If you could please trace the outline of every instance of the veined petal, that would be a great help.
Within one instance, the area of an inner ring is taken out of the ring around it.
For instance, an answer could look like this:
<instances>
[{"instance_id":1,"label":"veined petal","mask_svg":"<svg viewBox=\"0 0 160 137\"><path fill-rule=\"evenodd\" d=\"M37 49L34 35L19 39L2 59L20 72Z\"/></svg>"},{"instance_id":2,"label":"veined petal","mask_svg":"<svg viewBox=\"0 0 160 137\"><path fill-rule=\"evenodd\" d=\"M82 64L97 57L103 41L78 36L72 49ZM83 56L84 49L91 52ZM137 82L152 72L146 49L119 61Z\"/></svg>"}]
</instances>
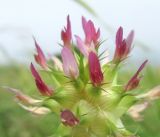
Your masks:
<instances>
[{"instance_id":1,"label":"veined petal","mask_svg":"<svg viewBox=\"0 0 160 137\"><path fill-rule=\"evenodd\" d=\"M38 43L37 43L35 39L34 39L37 52L38 53L34 55L34 57L36 61L42 68L47 69L48 67L47 66L47 62L44 54Z\"/></svg>"},{"instance_id":2,"label":"veined petal","mask_svg":"<svg viewBox=\"0 0 160 137\"><path fill-rule=\"evenodd\" d=\"M102 73L100 64L99 60L97 56L94 52L91 51L89 54L89 58L88 63L89 61L89 66L90 78L94 86L97 86L101 84L103 80L103 73Z\"/></svg>"},{"instance_id":3,"label":"veined petal","mask_svg":"<svg viewBox=\"0 0 160 137\"><path fill-rule=\"evenodd\" d=\"M72 33L71 29L71 25L69 15L67 17L67 27L64 27L64 30L61 31L61 39L63 40L64 46L70 47L71 45Z\"/></svg>"},{"instance_id":4,"label":"veined petal","mask_svg":"<svg viewBox=\"0 0 160 137\"><path fill-rule=\"evenodd\" d=\"M31 68L32 75L33 75L35 79L36 85L41 94L45 96L51 96L53 94L53 90L48 86L47 86L43 80L41 78L39 74L31 62L30 70Z\"/></svg>"},{"instance_id":5,"label":"veined petal","mask_svg":"<svg viewBox=\"0 0 160 137\"><path fill-rule=\"evenodd\" d=\"M61 53L63 64L63 68L65 75L71 78L72 78L76 79L79 75L79 71L77 63L75 58L73 54L69 48L65 47L64 46Z\"/></svg>"}]
</instances>

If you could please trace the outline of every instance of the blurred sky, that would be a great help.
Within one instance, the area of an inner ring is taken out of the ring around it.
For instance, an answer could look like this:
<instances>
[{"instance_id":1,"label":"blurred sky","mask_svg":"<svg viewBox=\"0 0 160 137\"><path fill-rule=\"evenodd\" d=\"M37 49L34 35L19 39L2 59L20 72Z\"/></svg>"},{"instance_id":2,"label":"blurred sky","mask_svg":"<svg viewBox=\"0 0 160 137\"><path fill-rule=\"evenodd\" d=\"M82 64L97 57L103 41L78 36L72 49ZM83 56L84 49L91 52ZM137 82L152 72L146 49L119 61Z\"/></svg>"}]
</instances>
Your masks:
<instances>
[{"instance_id":1,"label":"blurred sky","mask_svg":"<svg viewBox=\"0 0 160 137\"><path fill-rule=\"evenodd\" d=\"M73 34L80 34L83 38L83 33L81 25L81 15L85 16L87 19L91 19L95 22L96 26L100 26L102 34L102 39L108 39L103 45L103 49L110 49L113 53L115 34L116 30L119 26L123 26L126 34L132 29L135 29L136 39L141 41L145 43L147 47L142 49L137 47L140 45L136 44L132 54L132 59L141 61L147 57L152 63L160 64L159 58L160 58L160 4L160 0L85 0L101 17L104 21L112 27L113 30L111 34L104 28L103 23L100 22L72 0L0 0L0 63L7 61L2 52L7 51L11 59L17 59L21 62L31 61L34 58L29 57L30 53L33 53L35 48L32 39L32 35L34 35L44 51L47 53L54 53L61 50L60 46L56 44L61 42L60 36L60 32L63 27L66 23L66 17L69 13L72 22Z\"/></svg>"}]
</instances>

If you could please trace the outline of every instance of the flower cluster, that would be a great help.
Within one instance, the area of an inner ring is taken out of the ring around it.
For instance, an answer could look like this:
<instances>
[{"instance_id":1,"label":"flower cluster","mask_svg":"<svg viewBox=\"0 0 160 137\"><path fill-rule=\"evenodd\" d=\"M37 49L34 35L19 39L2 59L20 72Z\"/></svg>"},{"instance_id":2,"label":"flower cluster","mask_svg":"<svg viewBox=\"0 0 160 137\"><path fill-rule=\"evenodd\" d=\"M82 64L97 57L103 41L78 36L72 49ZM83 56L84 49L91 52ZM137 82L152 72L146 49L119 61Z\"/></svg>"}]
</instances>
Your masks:
<instances>
[{"instance_id":1,"label":"flower cluster","mask_svg":"<svg viewBox=\"0 0 160 137\"><path fill-rule=\"evenodd\" d=\"M77 35L72 35L70 18L68 15L67 20L67 24L61 32L62 47L61 56L57 56L47 59L39 45L34 38L37 53L34 56L35 60L47 75L51 78L49 82L53 85L48 85L46 81L42 79L42 74L36 70L32 62L30 68L37 88L42 96L39 100L36 100L10 88L16 95L16 97L22 107L36 114L44 114L52 112L59 116L59 125L57 125L58 130L54 134L55 137L61 136L62 137L128 137L132 137L131 133L125 129L121 120L122 115L126 113L130 107L140 100L133 91L138 87L141 79L142 78L140 74L147 62L147 60L143 63L135 74L123 85L119 85L118 80L118 71L123 61L128 57L131 50L134 37L134 31L130 32L127 38L123 38L123 29L121 26L116 33L115 46L116 47L113 59L102 65L101 61L103 60L105 52L100 53L99 48L101 44L100 35L100 29L95 27L93 22L82 17L82 27L84 31L84 39ZM73 43L75 38L76 44Z\"/></svg>"}]
</instances>

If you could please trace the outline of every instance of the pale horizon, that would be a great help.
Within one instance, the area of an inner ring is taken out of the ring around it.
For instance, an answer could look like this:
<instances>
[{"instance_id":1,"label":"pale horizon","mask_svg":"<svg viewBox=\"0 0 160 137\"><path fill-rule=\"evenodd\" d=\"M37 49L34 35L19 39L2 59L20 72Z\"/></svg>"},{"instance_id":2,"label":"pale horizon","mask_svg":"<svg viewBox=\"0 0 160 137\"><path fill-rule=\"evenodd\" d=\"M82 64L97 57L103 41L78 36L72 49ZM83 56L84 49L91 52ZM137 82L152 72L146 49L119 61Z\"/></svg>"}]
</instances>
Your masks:
<instances>
[{"instance_id":1,"label":"pale horizon","mask_svg":"<svg viewBox=\"0 0 160 137\"><path fill-rule=\"evenodd\" d=\"M107 39L107 43L104 43L103 48L109 49L113 52L116 29L120 26L123 26L126 35L131 29L135 29L136 38L134 38L146 43L150 51L148 52L143 52L136 46L133 51L131 59L139 59L140 55L142 57L141 61L147 58L152 62L160 64L156 59L159 57L160 48L160 44L159 40L160 36L160 20L159 16L160 10L160 2L157 0L145 0L137 1L139 0L130 1L124 0L118 1L114 0L110 1L106 0L96 1L86 1L101 17L104 21L112 27L114 33L110 33L105 30L103 24L98 21L85 10L80 6L71 0L62 0L56 1L50 0L46 1L32 0L6 0L4 1L0 0L0 48L5 50L11 57L21 62L31 60L27 54L31 52L33 54L35 49L32 38L32 35L34 35L44 51L47 53L55 53L60 51L60 48L57 43L61 42L60 33L61 30L66 23L66 17L69 13L71 19L73 34L77 34L83 37L83 33L81 25L81 16L84 15L87 19L91 19L95 22L96 26L101 28L102 35L102 39ZM4 57L0 51L1 62L5 62Z\"/></svg>"}]
</instances>

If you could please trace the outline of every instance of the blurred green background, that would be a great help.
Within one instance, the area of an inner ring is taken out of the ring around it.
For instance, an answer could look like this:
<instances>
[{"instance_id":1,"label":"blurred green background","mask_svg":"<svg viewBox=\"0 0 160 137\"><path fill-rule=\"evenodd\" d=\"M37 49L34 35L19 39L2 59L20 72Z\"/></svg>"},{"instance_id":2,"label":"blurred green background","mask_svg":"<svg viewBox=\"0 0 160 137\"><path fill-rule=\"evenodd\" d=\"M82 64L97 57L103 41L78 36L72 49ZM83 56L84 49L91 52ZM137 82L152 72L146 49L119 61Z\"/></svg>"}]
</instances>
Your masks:
<instances>
[{"instance_id":1,"label":"blurred green background","mask_svg":"<svg viewBox=\"0 0 160 137\"><path fill-rule=\"evenodd\" d=\"M54 133L55 128L57 123L56 118L53 114L51 114L44 116L36 116L22 109L14 100L12 94L2 89L0 91L0 137L51 137L52 133ZM9 85L10 87L14 87L19 89L23 91L27 94L32 95L34 98L38 93L34 84L34 82L28 67L17 64L18 65L9 65L0 67L0 81L1 85ZM151 104L149 108L142 113L144 116L144 120L139 122L134 121L127 115L123 117L123 121L127 128L134 133L136 133L142 137L160 137L160 131L159 133L160 125L160 99ZM147 91L160 83L160 68L156 67L148 66L144 72L144 77L141 83L140 88L142 92ZM125 83L130 77L136 69L128 70L127 73L122 70L120 74L121 79L120 81Z\"/></svg>"},{"instance_id":2,"label":"blurred green background","mask_svg":"<svg viewBox=\"0 0 160 137\"><path fill-rule=\"evenodd\" d=\"M52 137L52 132L53 134L56 127L57 121L56 122L57 117L51 114L44 116L36 116L22 109L14 100L13 95L6 91L1 88L0 91L0 137ZM0 86L8 86L19 89L23 91L27 94L32 95L34 98L38 93L34 84L34 82L28 67L25 63L21 65L7 55L1 47L1 50L5 55L9 63L0 65ZM160 100L156 100L156 101L152 103L148 109L143 112L144 117L144 121L137 122L133 120L127 115L123 116L123 121L127 128L129 130L143 137L160 137ZM140 85L140 91L144 92L160 84L160 66L156 64L157 65L148 65L144 72L144 77ZM96 12L93 8L83 1L79 0L73 0L75 2L90 14L103 25L106 30L110 32L112 29ZM120 76L120 82L125 83L133 75L137 67L134 67L132 60L129 60L129 63L132 64L132 69L125 68L125 71L121 69ZM142 48L144 50L148 49L144 43L137 41ZM146 57L147 57L148 52L154 52L147 50Z\"/></svg>"}]
</instances>

